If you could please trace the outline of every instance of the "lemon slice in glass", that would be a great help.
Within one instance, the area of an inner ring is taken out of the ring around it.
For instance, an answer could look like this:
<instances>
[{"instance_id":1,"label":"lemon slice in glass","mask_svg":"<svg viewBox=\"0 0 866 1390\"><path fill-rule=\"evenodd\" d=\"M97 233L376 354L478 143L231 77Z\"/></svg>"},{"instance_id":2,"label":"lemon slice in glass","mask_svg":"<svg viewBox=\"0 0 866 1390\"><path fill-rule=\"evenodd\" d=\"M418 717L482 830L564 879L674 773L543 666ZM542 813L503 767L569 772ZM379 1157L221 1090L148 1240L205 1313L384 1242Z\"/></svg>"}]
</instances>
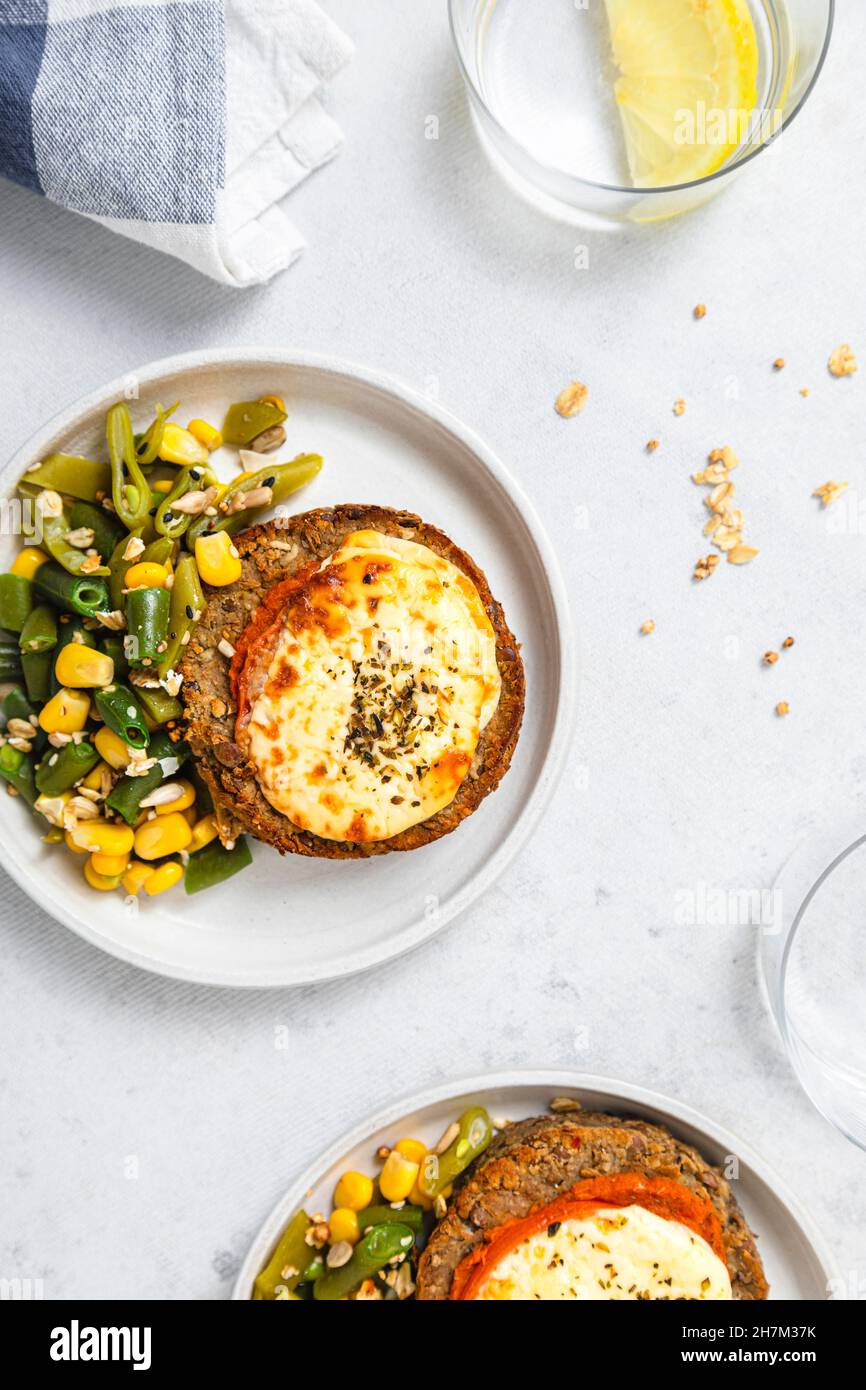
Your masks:
<instances>
[{"instance_id":1,"label":"lemon slice in glass","mask_svg":"<svg viewBox=\"0 0 866 1390\"><path fill-rule=\"evenodd\" d=\"M636 187L647 188L690 183L714 174L734 155L746 137L758 103L759 50L755 26L746 0L606 0L615 60L619 73L614 89L623 124L631 176Z\"/></svg>"}]
</instances>

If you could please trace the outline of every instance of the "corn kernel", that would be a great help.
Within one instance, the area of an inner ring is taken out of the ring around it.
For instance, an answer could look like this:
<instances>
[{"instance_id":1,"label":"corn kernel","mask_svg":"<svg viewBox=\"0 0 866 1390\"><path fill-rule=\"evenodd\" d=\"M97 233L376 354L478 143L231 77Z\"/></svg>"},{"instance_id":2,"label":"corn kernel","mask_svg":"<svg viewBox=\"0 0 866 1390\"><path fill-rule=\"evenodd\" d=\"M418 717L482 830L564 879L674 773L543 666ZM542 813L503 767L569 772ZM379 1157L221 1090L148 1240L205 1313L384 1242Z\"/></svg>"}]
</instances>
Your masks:
<instances>
[{"instance_id":1,"label":"corn kernel","mask_svg":"<svg viewBox=\"0 0 866 1390\"><path fill-rule=\"evenodd\" d=\"M110 774L111 770L105 761L100 761L82 780L80 785L90 790L97 791L101 790L103 775Z\"/></svg>"},{"instance_id":2,"label":"corn kernel","mask_svg":"<svg viewBox=\"0 0 866 1390\"><path fill-rule=\"evenodd\" d=\"M35 547L25 547L17 555L11 567L11 573L32 580L38 568L50 558L44 551Z\"/></svg>"},{"instance_id":3,"label":"corn kernel","mask_svg":"<svg viewBox=\"0 0 866 1390\"><path fill-rule=\"evenodd\" d=\"M45 705L39 715L39 726L47 733L73 733L83 731L87 722L90 710L90 697L85 691L78 689L61 688Z\"/></svg>"},{"instance_id":4,"label":"corn kernel","mask_svg":"<svg viewBox=\"0 0 866 1390\"><path fill-rule=\"evenodd\" d=\"M241 577L242 565L238 552L227 532L222 531L199 537L195 543L195 559L201 579L211 586L222 587L236 582Z\"/></svg>"},{"instance_id":5,"label":"corn kernel","mask_svg":"<svg viewBox=\"0 0 866 1390\"><path fill-rule=\"evenodd\" d=\"M152 491L162 494L166 494L173 490L174 484L171 479L162 479L151 483Z\"/></svg>"},{"instance_id":6,"label":"corn kernel","mask_svg":"<svg viewBox=\"0 0 866 1390\"><path fill-rule=\"evenodd\" d=\"M55 677L62 686L73 688L85 688L103 687L112 683L114 676L114 662L110 656L74 641L62 647L56 658L54 669Z\"/></svg>"},{"instance_id":7,"label":"corn kernel","mask_svg":"<svg viewBox=\"0 0 866 1390\"><path fill-rule=\"evenodd\" d=\"M211 453L223 445L222 432L202 419L196 418L188 422L188 432Z\"/></svg>"},{"instance_id":8,"label":"corn kernel","mask_svg":"<svg viewBox=\"0 0 866 1390\"><path fill-rule=\"evenodd\" d=\"M124 588L133 589L142 587L163 588L168 575L168 569L164 565L153 562L145 561L131 566L126 572L124 579Z\"/></svg>"},{"instance_id":9,"label":"corn kernel","mask_svg":"<svg viewBox=\"0 0 866 1390\"><path fill-rule=\"evenodd\" d=\"M76 844L68 830L63 832L63 838L68 848L74 853L80 855L85 855L89 853L86 847Z\"/></svg>"},{"instance_id":10,"label":"corn kernel","mask_svg":"<svg viewBox=\"0 0 866 1390\"><path fill-rule=\"evenodd\" d=\"M152 820L148 820L134 832L134 849L139 858L148 861L164 857L187 848L192 837L192 831L182 813L170 813Z\"/></svg>"},{"instance_id":11,"label":"corn kernel","mask_svg":"<svg viewBox=\"0 0 866 1390\"><path fill-rule=\"evenodd\" d=\"M177 812L182 812L192 807L195 803L196 793L195 789L190 781L179 779L177 785L183 788L182 796L168 803L155 807L158 817Z\"/></svg>"},{"instance_id":12,"label":"corn kernel","mask_svg":"<svg viewBox=\"0 0 866 1390\"><path fill-rule=\"evenodd\" d=\"M122 884L127 894L131 896L136 896L148 878L157 872L152 866L134 858L130 863L128 868L122 877Z\"/></svg>"},{"instance_id":13,"label":"corn kernel","mask_svg":"<svg viewBox=\"0 0 866 1390\"><path fill-rule=\"evenodd\" d=\"M91 853L90 862L95 873L104 877L120 877L127 869L129 862L129 854L113 855L98 852Z\"/></svg>"},{"instance_id":14,"label":"corn kernel","mask_svg":"<svg viewBox=\"0 0 866 1390\"><path fill-rule=\"evenodd\" d=\"M273 394L269 394L258 399L260 403L271 405L285 414L286 408L284 399L277 395Z\"/></svg>"},{"instance_id":15,"label":"corn kernel","mask_svg":"<svg viewBox=\"0 0 866 1390\"><path fill-rule=\"evenodd\" d=\"M149 896L154 896L167 890L176 885L183 877L183 866L176 861L169 861L153 871L143 882L144 892Z\"/></svg>"},{"instance_id":16,"label":"corn kernel","mask_svg":"<svg viewBox=\"0 0 866 1390\"><path fill-rule=\"evenodd\" d=\"M352 1245L356 1244L360 1237L360 1232L358 1218L356 1211L349 1208L342 1207L334 1210L328 1220L330 1244L335 1244L341 1241L345 1241Z\"/></svg>"},{"instance_id":17,"label":"corn kernel","mask_svg":"<svg viewBox=\"0 0 866 1390\"><path fill-rule=\"evenodd\" d=\"M119 877L104 877L96 873L92 866L91 860L88 858L84 865L84 875L87 882L91 887L99 891L112 891L118 887L120 882Z\"/></svg>"},{"instance_id":18,"label":"corn kernel","mask_svg":"<svg viewBox=\"0 0 866 1390\"><path fill-rule=\"evenodd\" d=\"M87 849L94 853L99 853L116 856L128 854L133 849L134 833L131 827L98 818L77 823L70 831L74 844Z\"/></svg>"},{"instance_id":19,"label":"corn kernel","mask_svg":"<svg viewBox=\"0 0 866 1390\"><path fill-rule=\"evenodd\" d=\"M217 838L218 831L215 814L211 813L194 822L192 829L192 837L188 848L190 853L196 852Z\"/></svg>"},{"instance_id":20,"label":"corn kernel","mask_svg":"<svg viewBox=\"0 0 866 1390\"><path fill-rule=\"evenodd\" d=\"M406 1138L398 1141L394 1147L405 1158L410 1162L420 1164L422 1160L427 1152L427 1147L423 1142L416 1139Z\"/></svg>"},{"instance_id":21,"label":"corn kernel","mask_svg":"<svg viewBox=\"0 0 866 1390\"><path fill-rule=\"evenodd\" d=\"M426 1193L420 1190L417 1179L408 1199L411 1204L420 1207L425 1211L433 1210L434 1202Z\"/></svg>"},{"instance_id":22,"label":"corn kernel","mask_svg":"<svg viewBox=\"0 0 866 1390\"><path fill-rule=\"evenodd\" d=\"M395 1149L389 1155L380 1174L379 1184L382 1195L388 1203L405 1200L411 1193L419 1174L420 1165L407 1159Z\"/></svg>"},{"instance_id":23,"label":"corn kernel","mask_svg":"<svg viewBox=\"0 0 866 1390\"><path fill-rule=\"evenodd\" d=\"M209 457L208 451L191 432L172 422L166 422L158 456L164 461L185 466L207 463Z\"/></svg>"},{"instance_id":24,"label":"corn kernel","mask_svg":"<svg viewBox=\"0 0 866 1390\"><path fill-rule=\"evenodd\" d=\"M348 1209L354 1212L360 1211L371 1204L373 1196L374 1186L372 1181L368 1176L356 1171L348 1171L342 1175L336 1186L334 1196L334 1207Z\"/></svg>"},{"instance_id":25,"label":"corn kernel","mask_svg":"<svg viewBox=\"0 0 866 1390\"><path fill-rule=\"evenodd\" d=\"M93 742L102 759L114 770L123 770L128 766L131 759L131 751L128 745L117 735L106 727L102 727L94 736Z\"/></svg>"}]
</instances>

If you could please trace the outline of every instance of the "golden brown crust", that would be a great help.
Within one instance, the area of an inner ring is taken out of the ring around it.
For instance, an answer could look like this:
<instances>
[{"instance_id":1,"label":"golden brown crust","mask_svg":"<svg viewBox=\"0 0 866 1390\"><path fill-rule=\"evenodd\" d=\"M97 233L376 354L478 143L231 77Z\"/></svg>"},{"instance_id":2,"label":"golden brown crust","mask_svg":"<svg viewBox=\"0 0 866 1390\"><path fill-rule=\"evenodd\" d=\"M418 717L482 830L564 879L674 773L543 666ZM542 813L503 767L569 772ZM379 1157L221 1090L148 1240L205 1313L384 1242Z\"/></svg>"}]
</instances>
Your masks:
<instances>
[{"instance_id":1,"label":"golden brown crust","mask_svg":"<svg viewBox=\"0 0 866 1390\"><path fill-rule=\"evenodd\" d=\"M720 1220L735 1300L766 1300L769 1289L755 1243L727 1179L692 1147L675 1139L664 1127L637 1120L581 1111L572 1116L545 1116L507 1126L470 1170L456 1191L447 1212L433 1232L419 1264L416 1298L423 1301L441 1301L449 1298L454 1272L462 1259L481 1242L484 1233L548 1203L585 1178L627 1171L674 1179L711 1202Z\"/></svg>"},{"instance_id":2,"label":"golden brown crust","mask_svg":"<svg viewBox=\"0 0 866 1390\"><path fill-rule=\"evenodd\" d=\"M396 851L407 851L435 841L456 828L496 787L508 769L519 734L525 703L525 677L518 644L480 568L442 532L408 512L367 505L345 505L278 519L250 529L234 539L242 559L243 573L237 584L219 589L205 587L207 606L181 666L186 736L215 803L221 835L228 840L245 831L282 852L315 857L356 859ZM221 638L234 646L269 590L313 559L323 560L335 552L350 533L364 528L417 541L453 563L473 581L494 629L502 692L497 710L481 736L472 767L451 804L435 816L385 841L360 843L327 840L298 829L270 806L257 784L254 770L235 741L235 707L229 679L229 662L217 649Z\"/></svg>"}]
</instances>

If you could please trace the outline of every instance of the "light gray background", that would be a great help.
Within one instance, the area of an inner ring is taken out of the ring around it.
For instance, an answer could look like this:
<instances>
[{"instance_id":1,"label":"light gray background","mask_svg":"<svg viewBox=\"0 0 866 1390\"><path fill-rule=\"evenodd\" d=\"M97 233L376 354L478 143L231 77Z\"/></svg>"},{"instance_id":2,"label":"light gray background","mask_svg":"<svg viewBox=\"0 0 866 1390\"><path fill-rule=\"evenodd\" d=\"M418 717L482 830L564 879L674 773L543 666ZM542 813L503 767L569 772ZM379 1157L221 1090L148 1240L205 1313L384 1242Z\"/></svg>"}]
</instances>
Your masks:
<instances>
[{"instance_id":1,"label":"light gray background","mask_svg":"<svg viewBox=\"0 0 866 1390\"><path fill-rule=\"evenodd\" d=\"M4 184L0 196L3 451L9 455L46 416L106 379L156 357L196 347L259 344L332 352L389 370L432 391L490 440L533 497L563 558L580 636L582 687L574 751L544 825L493 893L431 946L368 977L293 993L228 993L158 980L106 959L46 918L8 879L3 880L0 1011L2 1240L0 1276L43 1277L46 1297L223 1297L252 1234L289 1177L346 1128L400 1092L483 1069L548 1063L646 1083L702 1109L762 1150L813 1212L847 1275L866 1280L864 1157L823 1122L797 1087L755 986L755 928L676 925L678 893L768 887L797 838L864 805L866 459L863 444L866 361L862 90L856 55L866 46L866 8L843 0L834 49L817 94L788 137L721 201L684 221L620 235L588 235L545 221L503 189L475 143L447 39L444 6L327 0L328 11L357 39L358 55L334 95L349 140L342 156L290 200L311 245L300 264L267 289L235 293ZM690 570L703 548L701 493L688 481L711 447L727 442L740 451L739 491L760 561L694 587ZM849 479L856 497L846 535L832 535L810 492L829 478ZM560 422L551 402L573 375L590 385L590 403L580 420ZM864 369L854 380L832 381L825 361L842 340L859 347ZM798 646L772 671L760 668L760 655L792 631ZM589 245L590 269L575 270L575 245ZM441 118L439 141L424 139L429 114ZM780 698L791 701L790 719L773 718ZM637 637L646 617L658 623L652 638ZM698 300L710 306L703 323L690 317ZM655 435L663 445L651 460L642 448ZM682 395L689 411L675 420L670 407Z\"/></svg>"}]
</instances>

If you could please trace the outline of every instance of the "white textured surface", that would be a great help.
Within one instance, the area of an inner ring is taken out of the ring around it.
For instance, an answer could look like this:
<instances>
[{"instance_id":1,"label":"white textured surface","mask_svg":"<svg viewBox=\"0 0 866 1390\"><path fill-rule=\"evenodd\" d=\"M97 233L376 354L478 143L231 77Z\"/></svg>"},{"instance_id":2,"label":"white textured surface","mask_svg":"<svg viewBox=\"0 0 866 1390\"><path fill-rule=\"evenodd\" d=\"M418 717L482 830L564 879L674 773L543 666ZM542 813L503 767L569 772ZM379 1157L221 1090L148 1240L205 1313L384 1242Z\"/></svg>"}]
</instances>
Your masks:
<instances>
[{"instance_id":1,"label":"white textured surface","mask_svg":"<svg viewBox=\"0 0 866 1390\"><path fill-rule=\"evenodd\" d=\"M341 160L292 198L312 245L294 272L267 289L233 293L4 185L0 210L4 449L10 453L55 407L146 359L196 346L291 343L373 363L434 391L489 439L535 498L567 565L582 644L582 696L572 761L543 828L490 897L430 947L370 977L297 993L229 994L152 979L103 957L44 918L8 881L2 906L1 1275L44 1277L46 1296L223 1296L252 1233L288 1178L345 1128L401 1091L484 1069L534 1063L623 1076L679 1096L743 1135L779 1169L815 1215L846 1272L866 1280L864 1159L811 1110L780 1051L755 986L753 929L677 926L676 896L703 883L738 889L768 886L799 834L863 806L864 535L832 536L808 495L817 484L841 475L866 498L862 433L866 369L851 381L831 381L825 361L838 342L854 341L866 366L862 237L866 189L854 173L865 132L854 58L866 41L863 6L843 0L834 50L817 94L786 140L721 202L683 222L613 237L586 236L542 220L503 190L475 144L447 42L444 8L328 0L329 13L358 43L357 59L339 82L339 112L349 140ZM712 446L730 441L743 457L738 483L760 559L750 571L723 567L708 585L691 586L703 507L687 476ZM574 373L590 384L591 401L580 420L560 422L551 400ZM773 672L760 669L759 655L791 630L799 644ZM590 269L574 270L575 242L589 244ZM440 116L440 140L425 141L425 119ZM792 703L788 721L772 718L777 698ZM637 627L652 615L658 630L639 641ZM648 460L642 445L655 435L663 448ZM711 311L701 324L690 317L700 299ZM677 396L689 402L683 419L670 413ZM790 365L776 376L769 365L781 353Z\"/></svg>"}]
</instances>

